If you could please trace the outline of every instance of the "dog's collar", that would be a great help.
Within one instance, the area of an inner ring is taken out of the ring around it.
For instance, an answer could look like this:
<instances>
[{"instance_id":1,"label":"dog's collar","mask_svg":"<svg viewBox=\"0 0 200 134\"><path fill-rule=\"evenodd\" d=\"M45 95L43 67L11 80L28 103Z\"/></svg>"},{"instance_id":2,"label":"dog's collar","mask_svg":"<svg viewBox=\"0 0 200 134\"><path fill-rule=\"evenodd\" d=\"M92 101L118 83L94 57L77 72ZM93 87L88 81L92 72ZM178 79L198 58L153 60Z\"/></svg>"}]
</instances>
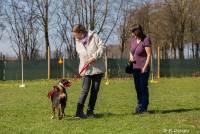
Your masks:
<instances>
[{"instance_id":1,"label":"dog's collar","mask_svg":"<svg viewBox=\"0 0 200 134\"><path fill-rule=\"evenodd\" d=\"M58 87L61 91L63 88L59 83Z\"/></svg>"},{"instance_id":2,"label":"dog's collar","mask_svg":"<svg viewBox=\"0 0 200 134\"><path fill-rule=\"evenodd\" d=\"M64 87L64 85L60 82L59 81L59 86Z\"/></svg>"}]
</instances>

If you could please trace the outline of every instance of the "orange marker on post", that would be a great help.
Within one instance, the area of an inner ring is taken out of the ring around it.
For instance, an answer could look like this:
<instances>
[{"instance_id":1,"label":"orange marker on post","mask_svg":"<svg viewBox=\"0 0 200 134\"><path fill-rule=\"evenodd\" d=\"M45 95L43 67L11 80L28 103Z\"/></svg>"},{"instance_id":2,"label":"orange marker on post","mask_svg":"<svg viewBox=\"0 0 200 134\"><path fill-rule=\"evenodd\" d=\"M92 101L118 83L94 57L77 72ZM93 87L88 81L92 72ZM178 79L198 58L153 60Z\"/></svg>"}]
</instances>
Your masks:
<instances>
[{"instance_id":1,"label":"orange marker on post","mask_svg":"<svg viewBox=\"0 0 200 134\"><path fill-rule=\"evenodd\" d=\"M59 58L58 63L59 64L63 64L63 62L62 58Z\"/></svg>"}]
</instances>

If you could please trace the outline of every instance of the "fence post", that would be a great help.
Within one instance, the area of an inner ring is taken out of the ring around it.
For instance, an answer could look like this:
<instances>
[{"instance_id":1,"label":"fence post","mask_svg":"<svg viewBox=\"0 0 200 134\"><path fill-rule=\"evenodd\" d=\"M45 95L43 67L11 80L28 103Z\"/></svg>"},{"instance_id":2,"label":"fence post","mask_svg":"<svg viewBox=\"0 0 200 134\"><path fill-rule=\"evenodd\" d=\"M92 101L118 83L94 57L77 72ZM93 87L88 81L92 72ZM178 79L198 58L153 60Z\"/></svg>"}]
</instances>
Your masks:
<instances>
[{"instance_id":1,"label":"fence post","mask_svg":"<svg viewBox=\"0 0 200 134\"><path fill-rule=\"evenodd\" d=\"M48 80L50 80L50 47L48 45Z\"/></svg>"},{"instance_id":2,"label":"fence post","mask_svg":"<svg viewBox=\"0 0 200 134\"><path fill-rule=\"evenodd\" d=\"M104 84L109 85L108 76L108 66L107 62L108 64L107 57L107 51L106 49L105 60L105 66L106 70L105 75L106 83Z\"/></svg>"},{"instance_id":3,"label":"fence post","mask_svg":"<svg viewBox=\"0 0 200 134\"><path fill-rule=\"evenodd\" d=\"M20 86L18 87L23 88L25 87L24 80L24 56L22 52L21 53L21 82L22 82Z\"/></svg>"},{"instance_id":4,"label":"fence post","mask_svg":"<svg viewBox=\"0 0 200 134\"><path fill-rule=\"evenodd\" d=\"M159 80L160 76L160 47L158 45L157 50L157 77Z\"/></svg>"},{"instance_id":5,"label":"fence post","mask_svg":"<svg viewBox=\"0 0 200 134\"><path fill-rule=\"evenodd\" d=\"M65 77L65 54L63 54L63 80Z\"/></svg>"},{"instance_id":6,"label":"fence post","mask_svg":"<svg viewBox=\"0 0 200 134\"><path fill-rule=\"evenodd\" d=\"M4 54L2 57L3 61L3 79L5 82L6 78L6 62Z\"/></svg>"}]
</instances>

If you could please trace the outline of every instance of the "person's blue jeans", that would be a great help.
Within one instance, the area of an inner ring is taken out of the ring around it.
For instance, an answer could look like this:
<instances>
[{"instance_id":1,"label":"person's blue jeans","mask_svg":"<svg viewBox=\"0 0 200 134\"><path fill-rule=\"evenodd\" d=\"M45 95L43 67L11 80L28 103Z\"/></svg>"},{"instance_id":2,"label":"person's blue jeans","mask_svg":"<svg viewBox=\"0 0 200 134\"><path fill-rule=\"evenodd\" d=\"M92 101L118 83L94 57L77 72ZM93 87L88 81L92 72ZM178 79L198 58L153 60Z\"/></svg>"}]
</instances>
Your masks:
<instances>
[{"instance_id":1,"label":"person's blue jeans","mask_svg":"<svg viewBox=\"0 0 200 134\"><path fill-rule=\"evenodd\" d=\"M89 75L83 76L83 83L81 92L78 100L78 104L82 105L83 106L87 97L89 90L90 92L90 96L89 100L88 109L89 110L93 111L96 103L97 97L99 90L101 81L103 74L98 74L94 75Z\"/></svg>"},{"instance_id":2,"label":"person's blue jeans","mask_svg":"<svg viewBox=\"0 0 200 134\"><path fill-rule=\"evenodd\" d=\"M137 100L138 106L136 107L140 107L141 112L144 111L146 111L149 103L149 96L148 85L149 73L150 71L148 70L147 72L141 73L141 70L139 69L133 69L133 75L135 86L136 91L137 95Z\"/></svg>"}]
</instances>

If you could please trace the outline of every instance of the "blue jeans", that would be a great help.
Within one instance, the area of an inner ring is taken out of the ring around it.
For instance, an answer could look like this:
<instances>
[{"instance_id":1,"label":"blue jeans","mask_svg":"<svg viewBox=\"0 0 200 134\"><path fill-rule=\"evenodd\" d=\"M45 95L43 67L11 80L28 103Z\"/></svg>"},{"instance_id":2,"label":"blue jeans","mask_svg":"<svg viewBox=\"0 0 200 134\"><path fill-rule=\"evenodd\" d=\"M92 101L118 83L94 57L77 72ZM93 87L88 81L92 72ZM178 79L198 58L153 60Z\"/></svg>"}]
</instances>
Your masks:
<instances>
[{"instance_id":1,"label":"blue jeans","mask_svg":"<svg viewBox=\"0 0 200 134\"><path fill-rule=\"evenodd\" d=\"M90 96L89 100L88 109L89 110L93 111L96 103L97 97L99 90L101 81L103 74L98 74L94 75L89 75L83 76L83 80L82 78L83 82L82 89L78 100L78 104L82 105L83 106L87 97L89 90L90 92Z\"/></svg>"},{"instance_id":2,"label":"blue jeans","mask_svg":"<svg viewBox=\"0 0 200 134\"><path fill-rule=\"evenodd\" d=\"M149 102L149 96L148 85L149 73L150 71L148 70L147 72L141 73L141 70L139 69L133 69L133 75L135 86L136 91L137 95L137 100L138 106L140 106L142 110L142 111L147 110L147 109Z\"/></svg>"}]
</instances>

